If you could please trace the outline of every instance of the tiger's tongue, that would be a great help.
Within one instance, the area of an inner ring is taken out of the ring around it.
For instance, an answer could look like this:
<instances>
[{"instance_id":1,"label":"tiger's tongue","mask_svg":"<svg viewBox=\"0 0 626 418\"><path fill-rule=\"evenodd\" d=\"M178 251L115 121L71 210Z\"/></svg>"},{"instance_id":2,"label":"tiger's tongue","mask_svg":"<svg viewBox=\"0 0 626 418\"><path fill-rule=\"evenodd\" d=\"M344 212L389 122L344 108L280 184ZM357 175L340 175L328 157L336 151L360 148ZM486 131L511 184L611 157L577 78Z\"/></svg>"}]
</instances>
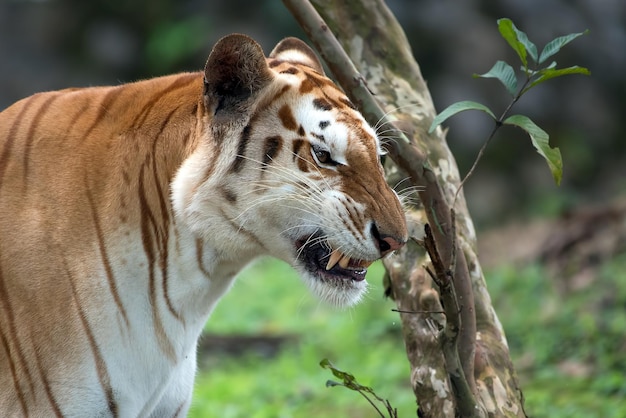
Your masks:
<instances>
[{"instance_id":1,"label":"tiger's tongue","mask_svg":"<svg viewBox=\"0 0 626 418\"><path fill-rule=\"evenodd\" d=\"M373 263L370 261L362 260L358 260L352 259L348 256L335 249L331 253L329 256L328 262L326 266L327 271L332 269L335 265L339 264L340 267L344 269L365 269Z\"/></svg>"}]
</instances>

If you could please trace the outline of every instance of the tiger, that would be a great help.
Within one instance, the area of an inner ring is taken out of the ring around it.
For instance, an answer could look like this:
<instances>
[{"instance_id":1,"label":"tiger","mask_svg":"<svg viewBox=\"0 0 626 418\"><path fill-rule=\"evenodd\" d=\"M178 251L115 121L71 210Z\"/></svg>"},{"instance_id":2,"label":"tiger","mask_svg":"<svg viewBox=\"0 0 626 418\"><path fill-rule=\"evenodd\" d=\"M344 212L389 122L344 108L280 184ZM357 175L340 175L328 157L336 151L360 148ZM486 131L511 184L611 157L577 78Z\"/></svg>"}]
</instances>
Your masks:
<instances>
[{"instance_id":1,"label":"tiger","mask_svg":"<svg viewBox=\"0 0 626 418\"><path fill-rule=\"evenodd\" d=\"M306 43L296 38L284 38L267 57L258 43L244 34L231 34L216 42L202 71L164 76L115 86L75 88L35 94L8 107L0 115L0 417L184 417L192 401L198 339L217 301L229 290L239 270L260 256L270 256L288 262L321 300L342 307L355 305L367 289L365 275L371 263L401 248L408 240L405 214L397 193L386 183L380 159L383 152L380 138L341 89L326 76L320 59Z\"/></svg>"}]
</instances>

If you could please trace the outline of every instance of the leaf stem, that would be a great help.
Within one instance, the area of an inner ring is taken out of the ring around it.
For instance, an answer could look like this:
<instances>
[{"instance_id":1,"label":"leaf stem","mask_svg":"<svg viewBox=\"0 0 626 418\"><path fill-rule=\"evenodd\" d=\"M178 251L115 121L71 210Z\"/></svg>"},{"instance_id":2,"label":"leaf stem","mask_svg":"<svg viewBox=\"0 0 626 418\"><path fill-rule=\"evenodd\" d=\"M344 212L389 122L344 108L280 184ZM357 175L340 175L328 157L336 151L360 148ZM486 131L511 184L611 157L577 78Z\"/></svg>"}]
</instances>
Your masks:
<instances>
[{"instance_id":1,"label":"leaf stem","mask_svg":"<svg viewBox=\"0 0 626 418\"><path fill-rule=\"evenodd\" d=\"M498 130L502 126L503 122L508 115L511 109L528 90L525 88L533 81L526 71L526 79L524 83L520 88L515 96L502 113L500 117L496 121L488 137L481 147L469 171L463 178L456 190L452 207L454 207L459 193L465 183L474 172L486 149Z\"/></svg>"},{"instance_id":2,"label":"leaf stem","mask_svg":"<svg viewBox=\"0 0 626 418\"><path fill-rule=\"evenodd\" d=\"M378 413L382 418L385 418L383 414L370 398L363 392L361 390L357 390L372 406Z\"/></svg>"}]
</instances>

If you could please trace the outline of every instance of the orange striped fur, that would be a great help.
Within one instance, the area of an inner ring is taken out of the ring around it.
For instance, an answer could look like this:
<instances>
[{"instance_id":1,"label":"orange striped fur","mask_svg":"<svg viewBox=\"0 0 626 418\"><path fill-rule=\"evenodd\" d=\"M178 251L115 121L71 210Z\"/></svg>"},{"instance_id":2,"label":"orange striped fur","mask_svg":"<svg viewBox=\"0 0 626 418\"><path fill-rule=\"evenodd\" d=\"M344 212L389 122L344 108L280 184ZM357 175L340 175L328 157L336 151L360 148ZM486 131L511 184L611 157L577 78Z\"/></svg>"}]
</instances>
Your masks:
<instances>
[{"instance_id":1,"label":"orange striped fur","mask_svg":"<svg viewBox=\"0 0 626 418\"><path fill-rule=\"evenodd\" d=\"M365 290L364 272L371 262L400 247L408 239L403 211L394 192L386 185L379 162L380 144L375 134L345 96L324 74L316 55L302 42L291 37L279 43L267 59L256 42L243 35L231 35L217 42L203 72L173 75L119 86L73 89L37 94L19 102L0 113L0 417L184 417L190 405L196 362L196 343L209 314L241 268L258 256L268 255L290 262L318 296L339 306L356 302Z\"/></svg>"}]
</instances>

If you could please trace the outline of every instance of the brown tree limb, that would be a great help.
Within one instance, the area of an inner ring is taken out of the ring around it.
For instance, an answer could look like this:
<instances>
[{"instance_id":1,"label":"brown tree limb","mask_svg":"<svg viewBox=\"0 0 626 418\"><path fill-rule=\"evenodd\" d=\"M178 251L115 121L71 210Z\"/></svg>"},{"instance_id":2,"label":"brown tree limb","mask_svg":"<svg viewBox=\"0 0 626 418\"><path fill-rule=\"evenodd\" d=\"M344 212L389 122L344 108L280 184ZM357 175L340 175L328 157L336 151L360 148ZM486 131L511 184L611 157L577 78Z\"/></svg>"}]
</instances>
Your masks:
<instances>
[{"instance_id":1,"label":"brown tree limb","mask_svg":"<svg viewBox=\"0 0 626 418\"><path fill-rule=\"evenodd\" d=\"M362 111L367 120L374 124L381 123L390 131L389 135L397 139L383 143L385 148L394 162L409 175L414 185L418 186L421 200L428 209L426 213L428 220L434 227L434 234L444 260L449 264L451 260L452 246L455 241L450 233L451 228L450 209L425 154L412 144L403 132L396 128L373 97L364 79L345 52L332 32L313 6L307 0L285 0L284 3L298 21L322 56L336 80ZM460 353L471 389L475 392L473 373L475 334L476 330L474 313L472 287L465 260L461 260L455 273L456 287L462 297L461 314L463 319L459 333Z\"/></svg>"},{"instance_id":2,"label":"brown tree limb","mask_svg":"<svg viewBox=\"0 0 626 418\"><path fill-rule=\"evenodd\" d=\"M491 305L475 250L475 235L462 193L455 202L454 197L459 180L456 164L445 143L445 133L438 128L432 136L427 133L435 112L428 91L400 26L381 0L313 0L324 19L305 1L283 0L321 54L335 78L373 126L384 126L385 132L392 131L395 139L386 145L390 156L421 190L419 194L424 207L422 211L411 210L408 216L421 219L433 226L432 232L443 266L455 266L451 276L458 306L459 327L457 341L458 357L471 392L475 394L480 408L493 416L524 416L521 393L518 388L502 330ZM423 255L416 246L407 246L398 257L386 261L390 288L400 312L407 354L411 365L411 381L420 406L421 416L452 417L466 407L456 404L463 396L453 396L446 373L448 366L443 359L442 341L437 331L445 328L446 318L439 313L442 309L439 297L418 261ZM448 202L454 202L459 219L458 242L453 231ZM341 46L331 33L330 28L341 38ZM387 116L381 107L393 113L393 118ZM455 251L458 255L456 264L452 262ZM379 104L372 98L371 91L379 100ZM418 314L405 312L431 312Z\"/></svg>"},{"instance_id":3,"label":"brown tree limb","mask_svg":"<svg viewBox=\"0 0 626 418\"><path fill-rule=\"evenodd\" d=\"M451 266L444 264L438 251L430 225L426 223L425 230L424 245L430 257L434 272L427 266L425 268L432 279L438 286L446 316L446 325L441 334L442 346L447 372L450 378L457 401L457 408L461 417L477 417L484 416L484 411L480 411L465 375L457 348L458 335L461 324L458 301L454 286L453 272L455 263L456 253L452 254ZM455 226L453 210L451 214L453 227ZM456 233L454 227L451 235L454 237Z\"/></svg>"}]
</instances>

